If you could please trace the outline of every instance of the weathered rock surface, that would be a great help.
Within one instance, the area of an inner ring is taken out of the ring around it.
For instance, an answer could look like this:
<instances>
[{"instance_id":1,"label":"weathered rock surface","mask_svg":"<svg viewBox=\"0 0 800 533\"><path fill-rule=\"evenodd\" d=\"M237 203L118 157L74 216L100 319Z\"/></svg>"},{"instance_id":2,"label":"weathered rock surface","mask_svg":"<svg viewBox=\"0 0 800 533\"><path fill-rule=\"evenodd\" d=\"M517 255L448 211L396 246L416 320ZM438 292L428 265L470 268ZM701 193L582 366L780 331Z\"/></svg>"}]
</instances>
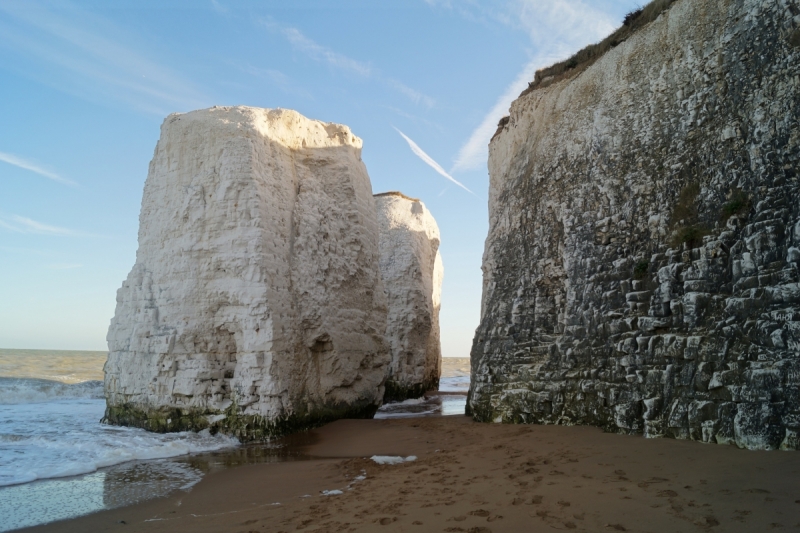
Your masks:
<instances>
[{"instance_id":1,"label":"weathered rock surface","mask_svg":"<svg viewBox=\"0 0 800 533\"><path fill-rule=\"evenodd\" d=\"M165 431L208 428L235 434L244 440L259 439L341 416L371 416L382 401L389 354L385 341L386 299L380 278L377 218L369 178L360 157L362 143L347 127L308 119L293 111L234 107L219 107L171 116L165 120L144 188L136 263L117 295L117 308L108 333L109 357L105 370L108 422Z\"/></svg>"},{"instance_id":2,"label":"weathered rock surface","mask_svg":"<svg viewBox=\"0 0 800 533\"><path fill-rule=\"evenodd\" d=\"M375 195L380 233L380 262L382 278L388 301L388 317L386 335L392 358L386 385L385 400L400 400L419 397L425 392L438 387L441 370L441 352L439 322L440 299L443 274L442 260L438 251L440 242L439 230L435 220L422 202L394 192Z\"/></svg>"},{"instance_id":3,"label":"weathered rock surface","mask_svg":"<svg viewBox=\"0 0 800 533\"><path fill-rule=\"evenodd\" d=\"M665 13L575 77L529 92L516 100L490 147L490 229L485 248L482 317L472 348L472 380L468 408L477 420L598 425L613 431L728 443L752 449L798 449L800 426L800 94L800 4L795 0L679 0Z\"/></svg>"}]
</instances>

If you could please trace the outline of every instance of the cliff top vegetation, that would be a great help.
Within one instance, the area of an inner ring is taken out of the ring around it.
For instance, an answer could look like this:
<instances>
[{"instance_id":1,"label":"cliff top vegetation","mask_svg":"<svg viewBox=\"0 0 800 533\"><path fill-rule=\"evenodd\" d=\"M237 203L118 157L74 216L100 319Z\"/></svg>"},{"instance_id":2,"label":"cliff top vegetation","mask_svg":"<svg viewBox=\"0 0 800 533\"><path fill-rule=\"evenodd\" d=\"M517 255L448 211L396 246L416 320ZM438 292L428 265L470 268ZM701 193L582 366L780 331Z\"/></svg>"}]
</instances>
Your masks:
<instances>
[{"instance_id":1,"label":"cliff top vegetation","mask_svg":"<svg viewBox=\"0 0 800 533\"><path fill-rule=\"evenodd\" d=\"M374 193L373 197L394 196L400 197L415 202L419 202L419 199L410 197L398 191L389 191L381 193L375 194Z\"/></svg>"},{"instance_id":2,"label":"cliff top vegetation","mask_svg":"<svg viewBox=\"0 0 800 533\"><path fill-rule=\"evenodd\" d=\"M587 46L569 58L550 66L537 71L533 80L520 96L527 94L536 89L544 87L561 80L578 74L590 66L607 52L626 40L640 29L656 19L664 12L669 9L676 0L653 0L645 6L632 11L625 16L622 26L600 42Z\"/></svg>"}]
</instances>

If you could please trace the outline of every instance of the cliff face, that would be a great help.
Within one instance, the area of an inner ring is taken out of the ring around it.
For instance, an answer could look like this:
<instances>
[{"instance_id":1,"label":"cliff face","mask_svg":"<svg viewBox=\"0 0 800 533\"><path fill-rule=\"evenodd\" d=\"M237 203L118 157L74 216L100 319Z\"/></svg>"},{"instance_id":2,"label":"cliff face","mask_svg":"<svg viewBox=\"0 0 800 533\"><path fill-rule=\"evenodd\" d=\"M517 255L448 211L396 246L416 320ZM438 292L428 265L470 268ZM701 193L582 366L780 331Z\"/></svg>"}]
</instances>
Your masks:
<instances>
[{"instance_id":1,"label":"cliff face","mask_svg":"<svg viewBox=\"0 0 800 533\"><path fill-rule=\"evenodd\" d=\"M598 425L612 431L728 443L752 449L798 448L800 427L800 103L800 4L795 0L679 0L666 12L576 76L524 94L511 106L510 116L490 144L490 228L485 247L482 319L474 340L468 409L477 420Z\"/></svg>"},{"instance_id":2,"label":"cliff face","mask_svg":"<svg viewBox=\"0 0 800 533\"><path fill-rule=\"evenodd\" d=\"M439 321L440 299L443 269L439 248L440 240L439 230L435 220L422 202L397 193L386 193L375 196L380 232L380 262L382 278L388 301L388 315L386 337L390 347L391 357L385 397L388 401L420 397L427 391L438 388L441 366L441 354Z\"/></svg>"},{"instance_id":3,"label":"cliff face","mask_svg":"<svg viewBox=\"0 0 800 533\"><path fill-rule=\"evenodd\" d=\"M293 111L225 107L172 115L165 120L144 189L136 264L118 292L116 312L108 332L109 354L106 370L107 421L165 432L209 427L254 440L341 416L371 416L381 403L389 355L385 341L386 301L380 278L377 219L369 178L360 157L362 143L347 127L310 120Z\"/></svg>"}]
</instances>

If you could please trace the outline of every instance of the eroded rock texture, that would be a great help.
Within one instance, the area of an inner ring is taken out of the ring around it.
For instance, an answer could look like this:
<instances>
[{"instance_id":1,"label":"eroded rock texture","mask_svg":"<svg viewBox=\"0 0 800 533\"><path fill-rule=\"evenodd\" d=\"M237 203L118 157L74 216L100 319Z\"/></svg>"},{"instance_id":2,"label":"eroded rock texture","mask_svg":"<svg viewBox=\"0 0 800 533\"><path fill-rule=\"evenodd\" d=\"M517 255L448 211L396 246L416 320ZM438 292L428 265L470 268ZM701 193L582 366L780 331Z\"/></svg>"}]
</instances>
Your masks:
<instances>
[{"instance_id":1,"label":"eroded rock texture","mask_svg":"<svg viewBox=\"0 0 800 533\"><path fill-rule=\"evenodd\" d=\"M440 242L439 230L435 220L422 202L396 192L375 195L380 231L380 262L382 278L388 301L388 317L386 333L392 356L386 387L385 400L400 400L419 397L427 391L438 387L441 370L441 353L439 319L441 287L443 276L442 260L438 251Z\"/></svg>"},{"instance_id":2,"label":"eroded rock texture","mask_svg":"<svg viewBox=\"0 0 800 533\"><path fill-rule=\"evenodd\" d=\"M386 301L380 278L377 219L370 181L360 157L362 142L344 126L310 120L293 111L234 107L216 107L166 118L144 188L136 263L117 295L117 308L108 333L109 357L106 368L107 421L161 431L210 428L234 434L245 440L259 439L341 416L371 416L382 401L389 354L385 341Z\"/></svg>"},{"instance_id":3,"label":"eroded rock texture","mask_svg":"<svg viewBox=\"0 0 800 533\"><path fill-rule=\"evenodd\" d=\"M727 443L753 449L797 449L800 426L800 192L798 177L800 158L800 4L795 0L680 0L654 21L579 75L521 95L490 145L490 229L485 248L482 317L472 351L472 384L467 408L478 420L598 425L614 431Z\"/></svg>"}]
</instances>

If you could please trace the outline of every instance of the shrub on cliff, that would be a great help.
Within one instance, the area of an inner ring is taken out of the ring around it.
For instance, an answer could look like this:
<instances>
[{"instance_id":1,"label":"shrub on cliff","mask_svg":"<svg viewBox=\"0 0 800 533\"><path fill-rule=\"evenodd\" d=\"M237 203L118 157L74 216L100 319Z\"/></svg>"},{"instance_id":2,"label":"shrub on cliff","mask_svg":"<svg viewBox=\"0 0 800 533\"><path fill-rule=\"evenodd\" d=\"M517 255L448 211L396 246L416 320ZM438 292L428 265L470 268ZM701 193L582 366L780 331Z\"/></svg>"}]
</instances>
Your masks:
<instances>
[{"instance_id":1,"label":"shrub on cliff","mask_svg":"<svg viewBox=\"0 0 800 533\"><path fill-rule=\"evenodd\" d=\"M566 60L537 71L534 79L522 93L524 95L538 87L554 82L581 71L588 67L592 64L609 50L623 42L638 30L657 18L677 0L654 0L642 8L639 8L628 13L623 20L623 25L610 35L598 43L587 46Z\"/></svg>"},{"instance_id":2,"label":"shrub on cliff","mask_svg":"<svg viewBox=\"0 0 800 533\"><path fill-rule=\"evenodd\" d=\"M678 224L692 224L698 216L698 210L696 204L696 200L700 192L700 185L696 182L691 182L681 189L679 196L673 208L672 214L670 218L670 224L674 227Z\"/></svg>"},{"instance_id":3,"label":"shrub on cliff","mask_svg":"<svg viewBox=\"0 0 800 533\"><path fill-rule=\"evenodd\" d=\"M678 248L685 243L690 248L695 248L701 245L703 241L703 237L709 234L709 230L701 224L696 224L694 225L681 227L676 230L669 245L674 248Z\"/></svg>"},{"instance_id":4,"label":"shrub on cliff","mask_svg":"<svg viewBox=\"0 0 800 533\"><path fill-rule=\"evenodd\" d=\"M729 201L724 204L721 209L720 217L722 220L726 220L732 216L745 213L750 210L751 204L749 196L740 189L736 188L731 192Z\"/></svg>"},{"instance_id":5,"label":"shrub on cliff","mask_svg":"<svg viewBox=\"0 0 800 533\"><path fill-rule=\"evenodd\" d=\"M633 274L633 279L640 280L645 278L649 270L649 260L643 259L638 261L634 267Z\"/></svg>"},{"instance_id":6,"label":"shrub on cliff","mask_svg":"<svg viewBox=\"0 0 800 533\"><path fill-rule=\"evenodd\" d=\"M627 13L623 21L623 26L630 26L638 17L642 15L643 11L642 7Z\"/></svg>"}]
</instances>

